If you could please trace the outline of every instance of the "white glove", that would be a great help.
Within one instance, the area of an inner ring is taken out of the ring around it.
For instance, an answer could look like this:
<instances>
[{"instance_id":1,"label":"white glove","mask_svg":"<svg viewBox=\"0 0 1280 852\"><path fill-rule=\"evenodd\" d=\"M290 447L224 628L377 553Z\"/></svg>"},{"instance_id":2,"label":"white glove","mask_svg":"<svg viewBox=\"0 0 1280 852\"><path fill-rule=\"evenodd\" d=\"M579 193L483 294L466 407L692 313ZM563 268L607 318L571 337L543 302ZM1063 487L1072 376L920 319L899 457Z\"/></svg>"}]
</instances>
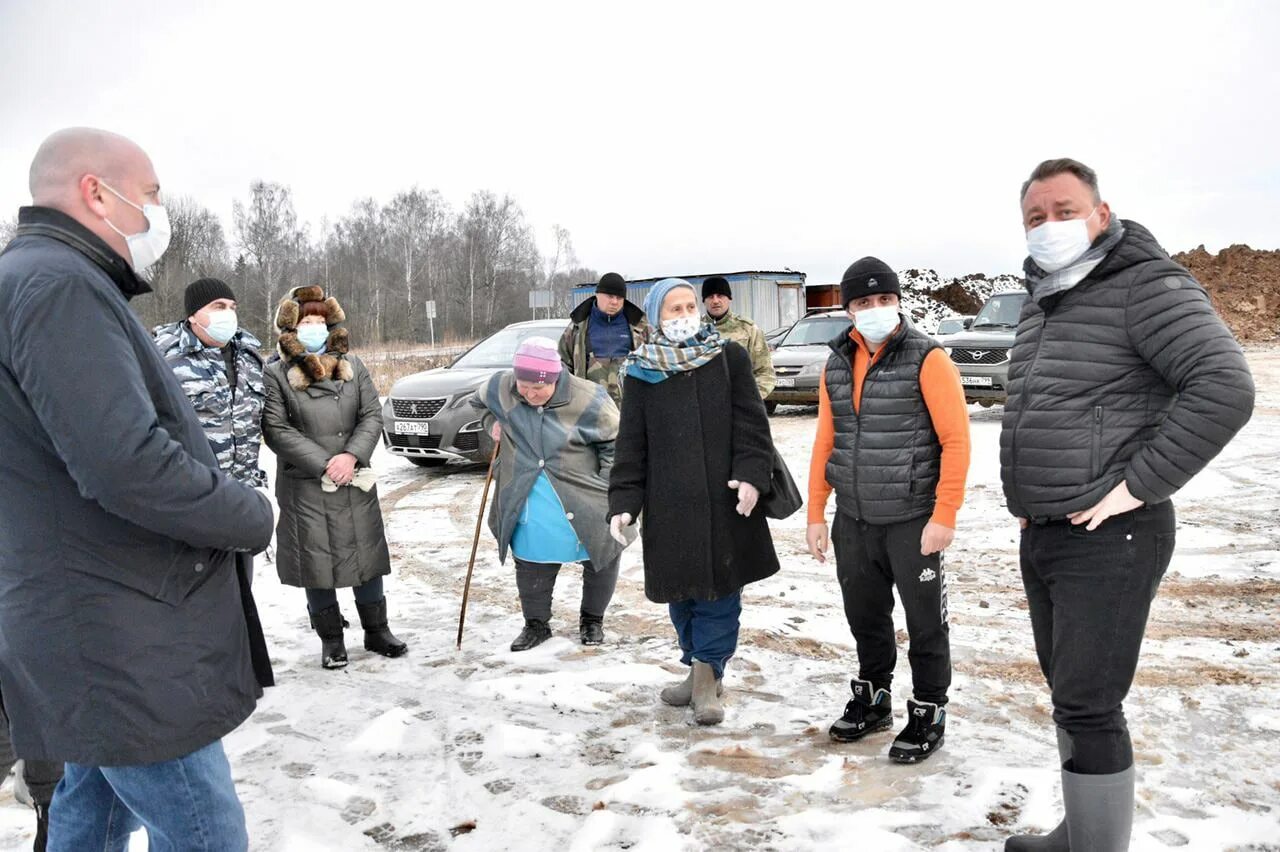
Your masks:
<instances>
[{"instance_id":1,"label":"white glove","mask_svg":"<svg viewBox=\"0 0 1280 852\"><path fill-rule=\"evenodd\" d=\"M729 480L728 487L732 489L737 489L739 499L735 510L745 517L749 516L755 507L759 498L759 492L756 487L745 481Z\"/></svg>"},{"instance_id":2,"label":"white glove","mask_svg":"<svg viewBox=\"0 0 1280 852\"><path fill-rule=\"evenodd\" d=\"M630 514L625 512L613 516L610 520L610 534L618 543L626 547L629 543L623 533L623 529L631 524L632 518Z\"/></svg>"}]
</instances>

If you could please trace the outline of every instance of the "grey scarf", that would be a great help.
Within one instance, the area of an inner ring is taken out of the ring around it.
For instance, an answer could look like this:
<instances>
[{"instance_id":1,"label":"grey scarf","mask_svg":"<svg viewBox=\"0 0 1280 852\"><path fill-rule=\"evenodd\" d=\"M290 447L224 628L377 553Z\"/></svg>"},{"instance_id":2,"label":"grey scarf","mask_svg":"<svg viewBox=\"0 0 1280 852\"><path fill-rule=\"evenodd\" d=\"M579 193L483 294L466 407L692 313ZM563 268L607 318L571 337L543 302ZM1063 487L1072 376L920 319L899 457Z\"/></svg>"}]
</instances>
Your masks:
<instances>
[{"instance_id":1,"label":"grey scarf","mask_svg":"<svg viewBox=\"0 0 1280 852\"><path fill-rule=\"evenodd\" d=\"M1069 290L1081 282L1123 238L1125 231L1118 218L1113 214L1107 230L1076 261L1052 273L1045 272L1029 256L1023 264L1031 297L1037 304L1043 305L1045 299Z\"/></svg>"}]
</instances>

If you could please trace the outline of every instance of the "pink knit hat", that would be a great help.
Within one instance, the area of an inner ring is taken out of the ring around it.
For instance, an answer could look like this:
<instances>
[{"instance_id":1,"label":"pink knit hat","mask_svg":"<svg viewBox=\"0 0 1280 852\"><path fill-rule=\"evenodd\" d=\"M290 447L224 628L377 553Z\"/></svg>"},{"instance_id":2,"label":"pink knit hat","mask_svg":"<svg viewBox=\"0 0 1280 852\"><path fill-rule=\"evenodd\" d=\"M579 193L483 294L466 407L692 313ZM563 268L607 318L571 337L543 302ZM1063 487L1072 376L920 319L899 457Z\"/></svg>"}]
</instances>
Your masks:
<instances>
[{"instance_id":1,"label":"pink knit hat","mask_svg":"<svg viewBox=\"0 0 1280 852\"><path fill-rule=\"evenodd\" d=\"M532 336L520 341L513 360L514 372L518 380L538 384L550 384L556 382L563 366L559 357L557 343L546 337Z\"/></svg>"}]
</instances>

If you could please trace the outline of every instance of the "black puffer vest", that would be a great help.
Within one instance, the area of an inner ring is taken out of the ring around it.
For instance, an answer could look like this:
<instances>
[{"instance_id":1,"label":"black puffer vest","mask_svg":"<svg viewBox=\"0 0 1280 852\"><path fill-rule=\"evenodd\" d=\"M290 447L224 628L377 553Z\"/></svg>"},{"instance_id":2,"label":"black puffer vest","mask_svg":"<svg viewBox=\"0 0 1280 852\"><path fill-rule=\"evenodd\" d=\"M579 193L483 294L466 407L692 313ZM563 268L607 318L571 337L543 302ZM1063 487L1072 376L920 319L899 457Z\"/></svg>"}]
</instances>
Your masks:
<instances>
[{"instance_id":1,"label":"black puffer vest","mask_svg":"<svg viewBox=\"0 0 1280 852\"><path fill-rule=\"evenodd\" d=\"M835 444L826 467L826 478L836 492L837 509L848 517L879 525L903 522L933 513L940 470L941 446L921 391L920 372L924 359L939 344L904 323L885 344L886 352L870 367L864 381L859 410L854 411L852 358L854 345L847 332L829 343L833 351L826 364L825 381L833 416Z\"/></svg>"}]
</instances>

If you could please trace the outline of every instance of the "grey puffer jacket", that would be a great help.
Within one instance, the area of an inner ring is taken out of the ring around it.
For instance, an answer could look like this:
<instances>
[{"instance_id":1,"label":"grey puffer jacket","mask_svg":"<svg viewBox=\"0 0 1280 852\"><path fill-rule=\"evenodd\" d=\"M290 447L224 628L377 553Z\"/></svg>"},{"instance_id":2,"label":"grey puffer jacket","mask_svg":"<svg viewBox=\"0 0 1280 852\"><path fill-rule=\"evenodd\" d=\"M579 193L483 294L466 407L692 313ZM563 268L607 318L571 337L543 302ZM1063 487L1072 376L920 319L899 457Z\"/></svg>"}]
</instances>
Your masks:
<instances>
[{"instance_id":1,"label":"grey puffer jacket","mask_svg":"<svg viewBox=\"0 0 1280 852\"><path fill-rule=\"evenodd\" d=\"M369 466L383 427L379 398L368 371L357 357L346 354L341 361L350 368L351 380L330 379L297 382L306 386L298 389L289 381L290 364L277 359L265 371L266 399L263 420L265 442L277 455L276 495L281 512L277 527L277 571L282 583L307 588L342 588L360 585L372 578L390 573L390 558L376 486L367 492L350 485L325 493L320 482L330 458L345 451L355 456L360 467Z\"/></svg>"},{"instance_id":2,"label":"grey puffer jacket","mask_svg":"<svg viewBox=\"0 0 1280 852\"><path fill-rule=\"evenodd\" d=\"M1213 309L1203 288L1184 268L1173 262L1144 227L1126 220L1124 238L1080 284L1039 304L1030 298L1023 309L1011 354L1008 395L1000 441L1002 477L1008 508L1015 516L1040 520L1058 519L1093 506L1123 480L1134 497L1149 504L1165 501L1202 469L1249 420L1254 403L1254 385L1241 349Z\"/></svg>"}]
</instances>

